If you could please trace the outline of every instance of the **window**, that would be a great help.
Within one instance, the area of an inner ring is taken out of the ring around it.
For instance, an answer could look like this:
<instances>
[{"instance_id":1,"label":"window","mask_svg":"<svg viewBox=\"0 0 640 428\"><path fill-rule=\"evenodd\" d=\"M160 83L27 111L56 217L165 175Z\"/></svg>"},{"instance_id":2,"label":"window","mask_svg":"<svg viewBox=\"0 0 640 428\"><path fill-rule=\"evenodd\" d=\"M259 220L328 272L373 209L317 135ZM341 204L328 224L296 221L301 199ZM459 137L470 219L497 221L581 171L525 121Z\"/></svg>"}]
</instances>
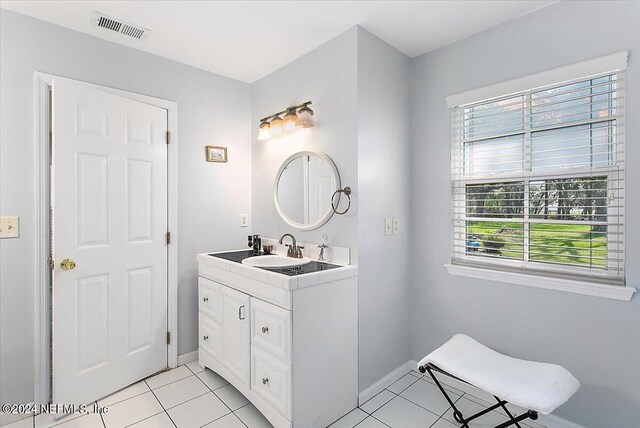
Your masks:
<instances>
[{"instance_id":1,"label":"window","mask_svg":"<svg viewBox=\"0 0 640 428\"><path fill-rule=\"evenodd\" d=\"M452 178L453 244L452 263L590 280L624 286L624 71L607 73L514 93L510 95L454 107L452 122Z\"/></svg>"}]
</instances>

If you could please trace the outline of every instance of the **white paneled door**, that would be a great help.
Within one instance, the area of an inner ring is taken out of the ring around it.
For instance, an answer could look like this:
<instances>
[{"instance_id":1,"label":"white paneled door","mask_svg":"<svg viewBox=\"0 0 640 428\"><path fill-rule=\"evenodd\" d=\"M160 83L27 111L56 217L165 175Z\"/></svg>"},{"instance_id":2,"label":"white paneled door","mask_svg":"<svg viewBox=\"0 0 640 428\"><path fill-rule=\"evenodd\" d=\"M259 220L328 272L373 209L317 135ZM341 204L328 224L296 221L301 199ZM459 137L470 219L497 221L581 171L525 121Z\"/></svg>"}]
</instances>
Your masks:
<instances>
[{"instance_id":1,"label":"white paneled door","mask_svg":"<svg viewBox=\"0 0 640 428\"><path fill-rule=\"evenodd\" d=\"M53 267L53 400L57 403L87 403L107 395L167 367L167 147L166 142L167 110L62 79L55 79L53 83L52 119L53 145L52 183Z\"/></svg>"}]
</instances>

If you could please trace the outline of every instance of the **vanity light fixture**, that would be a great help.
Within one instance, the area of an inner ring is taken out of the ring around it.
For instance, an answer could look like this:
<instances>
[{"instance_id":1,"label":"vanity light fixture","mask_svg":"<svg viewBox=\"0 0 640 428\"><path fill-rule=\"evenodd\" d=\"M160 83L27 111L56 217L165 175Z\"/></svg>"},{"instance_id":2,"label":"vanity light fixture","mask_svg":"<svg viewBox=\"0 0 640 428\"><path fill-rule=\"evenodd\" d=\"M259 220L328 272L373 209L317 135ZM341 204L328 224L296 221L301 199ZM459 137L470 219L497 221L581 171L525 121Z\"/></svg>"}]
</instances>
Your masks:
<instances>
[{"instance_id":1,"label":"vanity light fixture","mask_svg":"<svg viewBox=\"0 0 640 428\"><path fill-rule=\"evenodd\" d=\"M271 132L270 128L271 126L269 122L265 120L262 120L260 125L259 128L258 140L262 141L267 140L272 137L271 136Z\"/></svg>"},{"instance_id":2,"label":"vanity light fixture","mask_svg":"<svg viewBox=\"0 0 640 428\"><path fill-rule=\"evenodd\" d=\"M298 110L298 119L296 123L296 127L301 128L306 128L314 126L313 117L314 112L306 105Z\"/></svg>"},{"instance_id":3,"label":"vanity light fixture","mask_svg":"<svg viewBox=\"0 0 640 428\"><path fill-rule=\"evenodd\" d=\"M272 119L271 124L271 130L272 136L277 136L283 133L283 119L278 115L277 115Z\"/></svg>"},{"instance_id":4,"label":"vanity light fixture","mask_svg":"<svg viewBox=\"0 0 640 428\"><path fill-rule=\"evenodd\" d=\"M296 113L296 109L294 108L289 110L288 111L284 117L284 131L286 132L290 132L295 130L296 128L296 123L298 120L298 116Z\"/></svg>"},{"instance_id":5,"label":"vanity light fixture","mask_svg":"<svg viewBox=\"0 0 640 428\"><path fill-rule=\"evenodd\" d=\"M313 116L314 112L309 106L312 102L308 101L298 105L291 106L281 111L265 117L260 120L258 140L263 141L282 134L286 132L292 132L299 128L306 128L314 126ZM284 119L280 116L284 114Z\"/></svg>"}]
</instances>

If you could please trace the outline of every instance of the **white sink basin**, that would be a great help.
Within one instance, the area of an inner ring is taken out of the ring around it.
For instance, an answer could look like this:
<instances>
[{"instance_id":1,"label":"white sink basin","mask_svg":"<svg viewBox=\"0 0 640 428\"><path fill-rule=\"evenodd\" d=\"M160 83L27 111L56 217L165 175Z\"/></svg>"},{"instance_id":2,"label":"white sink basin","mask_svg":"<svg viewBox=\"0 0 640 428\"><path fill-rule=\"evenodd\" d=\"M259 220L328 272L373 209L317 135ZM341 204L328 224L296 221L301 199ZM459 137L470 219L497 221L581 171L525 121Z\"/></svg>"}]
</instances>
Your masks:
<instances>
[{"instance_id":1,"label":"white sink basin","mask_svg":"<svg viewBox=\"0 0 640 428\"><path fill-rule=\"evenodd\" d=\"M255 267L266 268L282 268L300 266L310 263L311 260L304 258L300 259L276 255L266 255L262 256L250 257L242 260L242 264L243 264Z\"/></svg>"}]
</instances>

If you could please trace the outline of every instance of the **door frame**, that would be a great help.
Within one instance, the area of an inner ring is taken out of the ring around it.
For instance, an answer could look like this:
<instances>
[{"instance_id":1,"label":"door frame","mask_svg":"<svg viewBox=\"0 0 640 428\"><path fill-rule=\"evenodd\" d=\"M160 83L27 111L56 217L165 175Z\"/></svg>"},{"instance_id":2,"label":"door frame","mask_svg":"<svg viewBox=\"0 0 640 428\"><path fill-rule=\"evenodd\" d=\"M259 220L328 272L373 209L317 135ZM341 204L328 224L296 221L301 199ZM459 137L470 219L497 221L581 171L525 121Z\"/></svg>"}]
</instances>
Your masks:
<instances>
[{"instance_id":1,"label":"door frame","mask_svg":"<svg viewBox=\"0 0 640 428\"><path fill-rule=\"evenodd\" d=\"M36 277L34 282L35 322L35 363L34 396L36 405L46 404L51 401L51 336L52 326L51 309L52 301L48 290L50 278L49 255L50 222L49 173L51 113L50 108L50 96L53 79L63 79L72 81L77 84L128 98L167 110L167 126L170 133L170 143L167 147L167 195L168 229L171 233L171 241L168 246L167 273L167 327L170 334L170 342L167 349L167 360L169 368L177 367L178 359L177 301L178 267L178 165L177 153L178 141L178 106L177 102L76 80L41 72L34 72L34 145L35 151L34 162L37 175L35 193L36 217L36 239L34 264Z\"/></svg>"}]
</instances>

